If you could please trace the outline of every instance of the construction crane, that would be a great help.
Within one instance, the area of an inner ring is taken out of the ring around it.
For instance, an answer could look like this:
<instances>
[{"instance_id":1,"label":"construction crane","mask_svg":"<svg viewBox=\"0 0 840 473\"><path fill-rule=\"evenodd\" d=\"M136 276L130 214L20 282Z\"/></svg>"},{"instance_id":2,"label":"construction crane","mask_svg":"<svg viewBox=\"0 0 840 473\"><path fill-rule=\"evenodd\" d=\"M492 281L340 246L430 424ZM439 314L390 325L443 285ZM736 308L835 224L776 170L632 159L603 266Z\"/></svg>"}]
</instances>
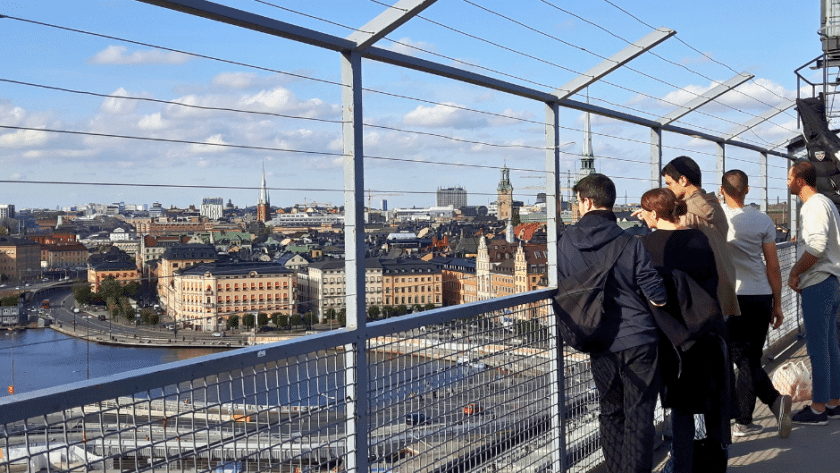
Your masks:
<instances>
[{"instance_id":1,"label":"construction crane","mask_svg":"<svg viewBox=\"0 0 840 473\"><path fill-rule=\"evenodd\" d=\"M371 205L372 197L377 196L375 197L398 196L403 196L403 193L394 193L386 192L382 193L378 192L373 192L369 189L367 190L368 198L368 207L367 205L368 210L371 210Z\"/></svg>"}]
</instances>

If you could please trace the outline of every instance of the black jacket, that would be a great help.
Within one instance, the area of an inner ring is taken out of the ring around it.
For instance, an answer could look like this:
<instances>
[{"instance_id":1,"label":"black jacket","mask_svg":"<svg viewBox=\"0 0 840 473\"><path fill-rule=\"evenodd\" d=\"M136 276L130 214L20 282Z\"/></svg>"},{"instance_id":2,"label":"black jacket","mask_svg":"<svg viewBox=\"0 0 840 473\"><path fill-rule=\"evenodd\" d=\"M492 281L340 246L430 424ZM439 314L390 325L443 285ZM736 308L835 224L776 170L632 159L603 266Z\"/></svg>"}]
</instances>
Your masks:
<instances>
[{"instance_id":1,"label":"black jacket","mask_svg":"<svg viewBox=\"0 0 840 473\"><path fill-rule=\"evenodd\" d=\"M661 304L667 301L666 290L662 279L651 263L649 256L640 239L634 237L633 241L624 249L607 281L604 302L605 317L620 320L618 333L609 350L615 352L658 341L658 332L652 315L648 307L648 300ZM574 225L567 227L558 243L558 276L560 281L582 267L590 266L600 261L600 250L624 232L616 223L616 218L612 211L604 210L595 210L587 213ZM580 251L582 262L576 250Z\"/></svg>"}]
</instances>

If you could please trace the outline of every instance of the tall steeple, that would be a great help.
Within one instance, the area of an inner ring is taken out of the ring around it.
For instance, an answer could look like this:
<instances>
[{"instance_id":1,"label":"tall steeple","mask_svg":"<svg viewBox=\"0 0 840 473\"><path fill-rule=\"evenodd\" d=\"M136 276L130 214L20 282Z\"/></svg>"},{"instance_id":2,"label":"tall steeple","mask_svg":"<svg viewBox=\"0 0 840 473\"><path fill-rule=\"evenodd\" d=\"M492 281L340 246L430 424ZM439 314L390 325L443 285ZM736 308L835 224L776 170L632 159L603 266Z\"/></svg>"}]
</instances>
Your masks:
<instances>
[{"instance_id":1,"label":"tall steeple","mask_svg":"<svg viewBox=\"0 0 840 473\"><path fill-rule=\"evenodd\" d=\"M266 184L264 164L263 162L263 167L261 184L258 204L257 207L257 220L261 222L265 222L269 220L270 203L268 190Z\"/></svg>"},{"instance_id":2,"label":"tall steeple","mask_svg":"<svg viewBox=\"0 0 840 473\"><path fill-rule=\"evenodd\" d=\"M587 112L585 115L585 121L584 138L581 159L581 167L579 171L578 180L579 180L591 174L595 173L594 160L595 160L592 146L591 129L591 115ZM587 91L587 104L589 101Z\"/></svg>"},{"instance_id":3,"label":"tall steeple","mask_svg":"<svg viewBox=\"0 0 840 473\"><path fill-rule=\"evenodd\" d=\"M513 192L513 187L510 181L510 172L505 162L505 164L501 171L501 178L497 188L497 206L498 210L497 217L500 220L508 220L512 218L513 208L512 196Z\"/></svg>"}]
</instances>

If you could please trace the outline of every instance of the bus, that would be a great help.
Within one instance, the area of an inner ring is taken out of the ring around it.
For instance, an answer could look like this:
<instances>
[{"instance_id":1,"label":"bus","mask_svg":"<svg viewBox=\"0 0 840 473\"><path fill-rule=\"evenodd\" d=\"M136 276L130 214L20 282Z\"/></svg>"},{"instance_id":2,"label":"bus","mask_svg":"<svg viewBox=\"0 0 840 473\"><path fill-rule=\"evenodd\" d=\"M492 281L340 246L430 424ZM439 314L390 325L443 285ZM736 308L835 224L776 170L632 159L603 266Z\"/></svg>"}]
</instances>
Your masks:
<instances>
[{"instance_id":1,"label":"bus","mask_svg":"<svg viewBox=\"0 0 840 473\"><path fill-rule=\"evenodd\" d=\"M49 309L50 307L50 300L48 299L44 299L42 302L42 308L45 309Z\"/></svg>"}]
</instances>

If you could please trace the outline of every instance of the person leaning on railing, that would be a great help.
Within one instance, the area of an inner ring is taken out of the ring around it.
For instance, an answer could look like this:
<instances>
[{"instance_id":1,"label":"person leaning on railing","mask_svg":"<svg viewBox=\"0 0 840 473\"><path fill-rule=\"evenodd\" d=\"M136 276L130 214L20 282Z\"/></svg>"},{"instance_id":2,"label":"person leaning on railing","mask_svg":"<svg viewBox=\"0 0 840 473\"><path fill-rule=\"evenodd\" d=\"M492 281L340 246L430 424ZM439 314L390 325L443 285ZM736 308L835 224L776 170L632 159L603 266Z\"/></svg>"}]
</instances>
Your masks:
<instances>
[{"instance_id":1,"label":"person leaning on railing","mask_svg":"<svg viewBox=\"0 0 840 473\"><path fill-rule=\"evenodd\" d=\"M790 193L799 197L803 202L800 212L801 232L801 243L798 247L799 258L790 271L788 285L791 289L802 294L802 313L807 335L807 346L812 372L812 403L793 416L792 421L797 424L816 425L826 425L829 418L840 418L840 353L836 323L837 312L840 308L840 219L836 206L816 189L816 170L810 162L802 161L797 163L789 170L787 183Z\"/></svg>"},{"instance_id":2,"label":"person leaning on railing","mask_svg":"<svg viewBox=\"0 0 840 473\"><path fill-rule=\"evenodd\" d=\"M591 369L595 384L599 392L601 413L599 419L601 442L607 468L612 473L649 473L652 468L655 429L653 421L660 381L658 370L658 332L647 302L661 306L667 302L667 295L662 279L650 263L649 257L639 239L626 240L624 231L618 226L616 217L612 210L616 197L615 185L607 176L595 173L580 180L573 189L577 196L581 218L576 224L567 228L558 242L558 249L567 248L568 252L558 251L558 276L561 281L581 268L578 264L581 257L589 267L601 260L613 250L614 244L626 242L609 276L604 293L604 319L618 324L617 336L610 341L608 350L591 353Z\"/></svg>"}]
</instances>

